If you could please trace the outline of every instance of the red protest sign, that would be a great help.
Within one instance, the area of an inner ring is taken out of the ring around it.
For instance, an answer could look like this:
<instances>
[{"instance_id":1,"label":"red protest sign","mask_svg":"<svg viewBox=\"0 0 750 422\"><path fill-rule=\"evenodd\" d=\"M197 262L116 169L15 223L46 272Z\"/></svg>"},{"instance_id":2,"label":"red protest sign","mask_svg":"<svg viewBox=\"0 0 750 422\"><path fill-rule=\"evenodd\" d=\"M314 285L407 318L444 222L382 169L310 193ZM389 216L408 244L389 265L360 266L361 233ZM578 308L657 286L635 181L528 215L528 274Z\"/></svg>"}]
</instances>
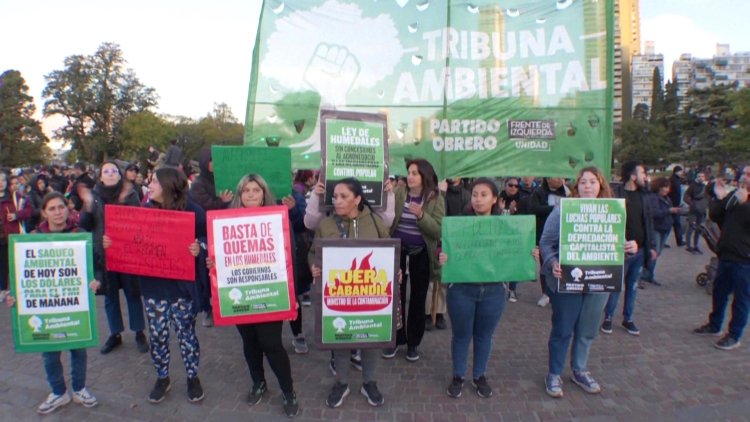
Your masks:
<instances>
[{"instance_id":1,"label":"red protest sign","mask_svg":"<svg viewBox=\"0 0 750 422\"><path fill-rule=\"evenodd\" d=\"M195 215L191 212L173 211L112 205L105 205L105 234L111 238L112 244L105 252L107 270L139 275L169 279L195 281L195 260L188 250L189 245L195 241Z\"/></svg>"},{"instance_id":2,"label":"red protest sign","mask_svg":"<svg viewBox=\"0 0 750 422\"><path fill-rule=\"evenodd\" d=\"M208 230L208 255L216 262L210 273L214 322L218 325L231 325L296 319L296 306L288 208L284 206L269 206L211 211L207 212Z\"/></svg>"}]
</instances>

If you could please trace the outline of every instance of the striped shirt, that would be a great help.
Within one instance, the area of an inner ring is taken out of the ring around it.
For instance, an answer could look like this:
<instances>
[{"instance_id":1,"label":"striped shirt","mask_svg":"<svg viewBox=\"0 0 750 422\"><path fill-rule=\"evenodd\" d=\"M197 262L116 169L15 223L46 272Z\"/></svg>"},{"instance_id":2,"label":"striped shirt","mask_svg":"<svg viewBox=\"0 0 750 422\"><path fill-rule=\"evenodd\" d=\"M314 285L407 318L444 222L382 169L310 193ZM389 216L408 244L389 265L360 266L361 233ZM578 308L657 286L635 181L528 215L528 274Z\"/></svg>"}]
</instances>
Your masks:
<instances>
[{"instance_id":1,"label":"striped shirt","mask_svg":"<svg viewBox=\"0 0 750 422\"><path fill-rule=\"evenodd\" d=\"M426 244L417 224L417 216L410 211L409 204L414 203L419 204L423 201L421 196L412 196L407 194L401 218L393 236L395 238L401 239L403 245L412 246L422 246Z\"/></svg>"}]
</instances>

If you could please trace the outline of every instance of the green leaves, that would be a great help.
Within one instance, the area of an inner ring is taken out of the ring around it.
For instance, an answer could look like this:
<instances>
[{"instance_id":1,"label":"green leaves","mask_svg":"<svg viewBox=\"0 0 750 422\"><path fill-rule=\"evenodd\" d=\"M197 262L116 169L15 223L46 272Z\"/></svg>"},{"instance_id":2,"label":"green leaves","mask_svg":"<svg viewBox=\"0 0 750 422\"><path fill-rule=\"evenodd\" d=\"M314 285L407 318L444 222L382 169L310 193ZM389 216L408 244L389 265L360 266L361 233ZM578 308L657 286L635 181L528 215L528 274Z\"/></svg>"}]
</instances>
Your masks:
<instances>
[{"instance_id":1,"label":"green leaves","mask_svg":"<svg viewBox=\"0 0 750 422\"><path fill-rule=\"evenodd\" d=\"M35 109L32 97L28 95L28 86L18 70L7 70L0 75L0 165L7 167L16 167L47 162L51 159L51 152L47 145L48 140L42 131L40 123L32 117Z\"/></svg>"}]
</instances>

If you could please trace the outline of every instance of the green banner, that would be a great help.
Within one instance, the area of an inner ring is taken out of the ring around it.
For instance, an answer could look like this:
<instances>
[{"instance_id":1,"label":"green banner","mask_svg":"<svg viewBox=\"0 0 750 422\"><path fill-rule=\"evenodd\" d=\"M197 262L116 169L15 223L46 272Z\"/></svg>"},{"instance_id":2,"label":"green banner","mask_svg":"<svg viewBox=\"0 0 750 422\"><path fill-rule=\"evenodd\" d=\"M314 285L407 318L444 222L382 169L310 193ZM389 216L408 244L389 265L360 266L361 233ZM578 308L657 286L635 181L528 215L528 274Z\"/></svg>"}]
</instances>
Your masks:
<instances>
[{"instance_id":1,"label":"green banner","mask_svg":"<svg viewBox=\"0 0 750 422\"><path fill-rule=\"evenodd\" d=\"M11 292L16 301L13 311L13 330L16 352L34 352L57 351L90 347L98 345L98 336L94 296L87 285L93 279L92 240L90 232L67 234L48 234L14 235L10 237L9 251Z\"/></svg>"},{"instance_id":2,"label":"green banner","mask_svg":"<svg viewBox=\"0 0 750 422\"><path fill-rule=\"evenodd\" d=\"M612 152L613 120L614 0L588 1L579 0L549 1L508 0L501 3L490 0L437 2L433 1L269 0L264 2L254 50L246 119L245 145L265 145L270 137L293 149L293 167L317 169L321 163L321 109L386 114L388 118L389 157L392 173L405 175L404 158L422 157L431 161L440 177L520 175L573 177L582 166L594 165L609 173Z\"/></svg>"},{"instance_id":3,"label":"green banner","mask_svg":"<svg viewBox=\"0 0 750 422\"><path fill-rule=\"evenodd\" d=\"M292 186L292 169L291 152L288 148L270 147L224 146L212 146L212 158L217 196L220 191L228 190L234 193L241 178L250 173L261 175L268 184L276 198L280 199L291 194Z\"/></svg>"},{"instance_id":4,"label":"green banner","mask_svg":"<svg viewBox=\"0 0 750 422\"><path fill-rule=\"evenodd\" d=\"M598 199L564 198L561 201L559 259L563 275L559 283L559 292L614 292L622 289L626 217L625 199Z\"/></svg>"},{"instance_id":5,"label":"green banner","mask_svg":"<svg viewBox=\"0 0 750 422\"><path fill-rule=\"evenodd\" d=\"M442 270L442 282L447 283L495 282L531 281L536 279L537 263L532 254L535 244L536 223L533 215L518 215L516 216L497 216L445 217L442 222L442 249L448 259Z\"/></svg>"}]
</instances>

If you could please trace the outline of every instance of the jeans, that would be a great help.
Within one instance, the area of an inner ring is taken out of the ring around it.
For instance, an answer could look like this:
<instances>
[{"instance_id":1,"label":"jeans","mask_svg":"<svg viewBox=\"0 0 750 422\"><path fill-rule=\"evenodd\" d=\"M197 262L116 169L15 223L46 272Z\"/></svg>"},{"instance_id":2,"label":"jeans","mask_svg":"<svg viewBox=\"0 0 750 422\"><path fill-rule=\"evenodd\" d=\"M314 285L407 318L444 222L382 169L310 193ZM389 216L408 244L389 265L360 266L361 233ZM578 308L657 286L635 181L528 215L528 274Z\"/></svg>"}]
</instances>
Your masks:
<instances>
[{"instance_id":1,"label":"jeans","mask_svg":"<svg viewBox=\"0 0 750 422\"><path fill-rule=\"evenodd\" d=\"M650 253L648 249L640 248L636 254L631 256L626 256L624 264L624 285L625 297L623 307L623 317L624 321L632 321L634 312L637 293L637 284L640 274L641 269L644 265L645 253ZM611 320L618 303L620 292L610 293L605 310L605 319Z\"/></svg>"},{"instance_id":2,"label":"jeans","mask_svg":"<svg viewBox=\"0 0 750 422\"><path fill-rule=\"evenodd\" d=\"M43 352L42 357L48 382L52 391L56 395L63 395L66 391L66 387L64 377L60 350L53 352ZM87 363L87 358L86 349L74 349L70 350L71 360L71 380L73 391L79 391L85 387Z\"/></svg>"},{"instance_id":3,"label":"jeans","mask_svg":"<svg viewBox=\"0 0 750 422\"><path fill-rule=\"evenodd\" d=\"M451 321L452 337L451 346L452 352L453 376L464 377L468 366L468 352L472 340L474 356L473 365L473 379L477 379L485 374L492 347L492 337L502 315L505 305L505 288L503 283L455 283L449 285L447 291L447 306Z\"/></svg>"},{"instance_id":4,"label":"jeans","mask_svg":"<svg viewBox=\"0 0 750 422\"><path fill-rule=\"evenodd\" d=\"M360 352L362 367L362 379L364 383L376 381L375 375L377 364L380 359L380 349L361 349ZM351 351L348 349L337 349L332 352L337 375L336 374L337 381L343 384L349 384L349 378Z\"/></svg>"},{"instance_id":5,"label":"jeans","mask_svg":"<svg viewBox=\"0 0 750 422\"><path fill-rule=\"evenodd\" d=\"M732 304L732 315L728 331L729 336L737 340L741 338L748 321L748 307L750 303L750 264L720 260L712 296L712 311L709 316L709 322L715 331L721 330L730 293L734 293L734 298Z\"/></svg>"},{"instance_id":6,"label":"jeans","mask_svg":"<svg viewBox=\"0 0 750 422\"><path fill-rule=\"evenodd\" d=\"M402 312L402 328L397 331L397 345L407 344L409 348L419 346L424 335L425 321L425 305L430 278L430 261L426 247L420 252L414 255L409 255L402 249L400 260L400 268L405 277L407 273L407 255L408 259L408 282L410 290L408 312L406 310L406 295L407 282L406 278L400 285L400 300Z\"/></svg>"},{"instance_id":7,"label":"jeans","mask_svg":"<svg viewBox=\"0 0 750 422\"><path fill-rule=\"evenodd\" d=\"M668 240L670 232L661 233L657 231L653 231L652 235L656 242L655 249L657 253L657 258L660 254ZM655 268L657 260L656 259L652 259L648 267L644 267L641 272L640 279L652 282L655 280Z\"/></svg>"},{"instance_id":8,"label":"jeans","mask_svg":"<svg viewBox=\"0 0 750 422\"><path fill-rule=\"evenodd\" d=\"M698 249L698 247L700 236L700 227L704 222L706 217L705 213L703 214L698 214L690 213L688 217L689 226L686 235L686 239L687 247L690 247Z\"/></svg>"},{"instance_id":9,"label":"jeans","mask_svg":"<svg viewBox=\"0 0 750 422\"><path fill-rule=\"evenodd\" d=\"M159 378L166 378L169 374L170 353L169 344L169 330L170 324L176 333L181 354L188 378L194 378L198 376L198 370L200 355L200 346L195 331L195 324L196 314L193 308L193 300L180 298L173 302L155 299L146 299L146 312L149 323L150 354Z\"/></svg>"},{"instance_id":10,"label":"jeans","mask_svg":"<svg viewBox=\"0 0 750 422\"><path fill-rule=\"evenodd\" d=\"M143 305L141 300L138 277L133 275L114 272L107 272L106 276L108 283L113 283L105 291L105 311L111 335L115 335L124 331L124 326L120 306L120 298L119 289L122 288L127 303L129 323L130 329L135 332L145 330L145 323Z\"/></svg>"},{"instance_id":11,"label":"jeans","mask_svg":"<svg viewBox=\"0 0 750 422\"><path fill-rule=\"evenodd\" d=\"M280 385L283 392L288 394L293 392L293 386L290 362L288 355L282 343L282 333L283 321L251 324L240 324L236 326L242 339L244 356L254 384L258 384L265 380L263 358L265 356Z\"/></svg>"},{"instance_id":12,"label":"jeans","mask_svg":"<svg viewBox=\"0 0 750 422\"><path fill-rule=\"evenodd\" d=\"M549 356L548 369L550 374L561 375L564 368L567 354L572 338L573 342L571 357L571 368L577 372L585 371L591 345L598 334L602 311L608 299L608 295L604 293L560 293L549 291L552 308L552 328L548 342Z\"/></svg>"}]
</instances>

